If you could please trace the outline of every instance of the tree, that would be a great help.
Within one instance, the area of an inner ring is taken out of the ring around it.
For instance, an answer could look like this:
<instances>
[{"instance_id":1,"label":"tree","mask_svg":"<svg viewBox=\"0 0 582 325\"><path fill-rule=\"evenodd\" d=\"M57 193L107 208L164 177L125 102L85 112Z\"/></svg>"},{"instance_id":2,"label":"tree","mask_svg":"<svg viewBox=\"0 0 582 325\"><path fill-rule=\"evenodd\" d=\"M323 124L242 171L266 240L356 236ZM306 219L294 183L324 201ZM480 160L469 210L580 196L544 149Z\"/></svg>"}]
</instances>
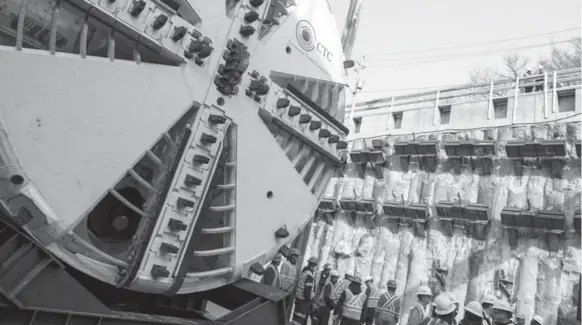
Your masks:
<instances>
[{"instance_id":1,"label":"tree","mask_svg":"<svg viewBox=\"0 0 582 325\"><path fill-rule=\"evenodd\" d=\"M582 43L581 39L576 39L569 42L569 46L565 48L554 47L551 52L549 57L542 57L540 60L540 64L544 67L546 71L553 71L570 69L577 68L581 68L582 51L581 47Z\"/></svg>"},{"instance_id":2,"label":"tree","mask_svg":"<svg viewBox=\"0 0 582 325\"><path fill-rule=\"evenodd\" d=\"M469 74L470 78L469 82L474 85L481 84L487 84L487 86L479 86L474 89L481 93L479 90L489 89L489 84L493 81L509 80L506 85L496 83L496 88L505 88L518 78L522 77L528 65L532 62L531 58L516 53L512 53L503 57L503 64L501 69L496 69L488 68L484 69L478 68L471 70ZM580 68L582 56L581 39L574 39L568 43L567 47L554 47L549 56L540 58L536 63L540 65L548 72L567 69ZM508 90L494 90L494 94L498 96L504 96ZM483 94L482 97L488 97L488 94Z\"/></svg>"},{"instance_id":3,"label":"tree","mask_svg":"<svg viewBox=\"0 0 582 325\"><path fill-rule=\"evenodd\" d=\"M531 61L529 57L522 56L516 53L512 53L503 57L503 69L499 70L488 68L484 69L478 68L473 69L470 73L470 84L476 85L477 84L487 84L484 86L480 86L475 89L476 92L480 92L479 90L489 89L489 84L495 80L505 80L514 81L524 73L526 68ZM498 96L504 96L507 92L507 90L498 90L493 93ZM480 96L488 97L489 94L483 94Z\"/></svg>"}]
</instances>

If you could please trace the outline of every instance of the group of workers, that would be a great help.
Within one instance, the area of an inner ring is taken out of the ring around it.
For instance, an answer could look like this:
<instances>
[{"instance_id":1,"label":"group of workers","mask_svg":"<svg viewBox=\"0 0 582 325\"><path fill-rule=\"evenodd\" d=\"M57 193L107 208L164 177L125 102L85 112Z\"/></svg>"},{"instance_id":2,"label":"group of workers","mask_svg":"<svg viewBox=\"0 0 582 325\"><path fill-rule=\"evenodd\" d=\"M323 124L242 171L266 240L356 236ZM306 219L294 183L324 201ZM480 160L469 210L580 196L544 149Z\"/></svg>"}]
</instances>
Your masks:
<instances>
[{"instance_id":1,"label":"group of workers","mask_svg":"<svg viewBox=\"0 0 582 325\"><path fill-rule=\"evenodd\" d=\"M295 289L295 294L290 296L290 300L294 299L294 310L292 318L292 324L299 325L307 325L310 319L312 325L328 325L333 314L333 325L367 324L390 325L398 323L400 311L400 297L396 295L396 282L388 281L386 291L381 291L374 283L373 279L369 277L365 280L366 289L362 291L362 281L361 276L346 274L343 280L339 281L339 272L332 269L330 264L326 263L321 271L317 272L318 259L314 257L309 258L306 266L302 269L296 283L294 270L298 255L297 251L292 250L285 261L280 254L276 255L266 269L261 281L265 285L291 292Z\"/></svg>"},{"instance_id":2,"label":"group of workers","mask_svg":"<svg viewBox=\"0 0 582 325\"><path fill-rule=\"evenodd\" d=\"M456 320L459 309L459 303L451 293L442 293L433 298L431 290L426 286L420 286L417 290L417 296L418 302L410 311L408 325L510 325L519 324L514 317L514 309L507 301L497 299L493 294L485 294L480 302L476 301L471 301L464 306L464 317L458 324ZM537 315L531 320L530 325L543 325L543 320L541 316Z\"/></svg>"},{"instance_id":3,"label":"group of workers","mask_svg":"<svg viewBox=\"0 0 582 325\"><path fill-rule=\"evenodd\" d=\"M292 325L307 325L310 318L312 325L328 325L332 317L334 325L397 325L400 319L401 297L396 294L397 285L394 280L387 281L385 290L381 290L374 282L373 277L367 277L363 284L360 275L346 274L343 280L339 280L340 274L327 262L321 271L317 272L318 259L314 257L308 259L307 263L296 280L296 264L299 253L293 249L284 262L280 253L268 265L261 282L275 288L295 293L287 298L288 307L294 301L294 310L292 318ZM480 301L471 301L464 306L464 318L458 323L456 319L459 311L459 303L451 293L443 292L434 297L431 289L426 286L420 286L416 293L418 301L410 310L407 325L519 325L514 316L514 310L506 300L498 300L493 294L485 294ZM543 325L543 319L536 314L529 325ZM365 283L365 290L361 287Z\"/></svg>"},{"instance_id":4,"label":"group of workers","mask_svg":"<svg viewBox=\"0 0 582 325\"><path fill-rule=\"evenodd\" d=\"M524 74L523 74L522 78L527 79L522 82L525 87L522 88L522 92L526 93L530 93L534 91L542 91L544 84L544 76L545 71L542 65L539 65L535 72L534 72L532 68L528 68ZM532 76L541 76L541 78L531 79Z\"/></svg>"}]
</instances>

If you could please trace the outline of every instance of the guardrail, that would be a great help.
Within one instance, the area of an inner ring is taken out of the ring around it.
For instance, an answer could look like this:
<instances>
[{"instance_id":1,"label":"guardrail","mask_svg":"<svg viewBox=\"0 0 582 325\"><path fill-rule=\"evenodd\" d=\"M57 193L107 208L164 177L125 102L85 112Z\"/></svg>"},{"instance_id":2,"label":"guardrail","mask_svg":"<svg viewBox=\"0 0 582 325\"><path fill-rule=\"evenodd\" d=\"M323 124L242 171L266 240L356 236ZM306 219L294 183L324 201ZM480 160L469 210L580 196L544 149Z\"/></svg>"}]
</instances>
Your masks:
<instances>
[{"instance_id":1,"label":"guardrail","mask_svg":"<svg viewBox=\"0 0 582 325\"><path fill-rule=\"evenodd\" d=\"M555 92L560 89L569 88L581 85L581 80L582 72L580 68L565 70L555 71L523 78L493 80L489 83L469 84L453 88L441 89L435 88L433 90L363 102L356 105L354 113L354 117L366 116L384 114L394 111L395 109L399 111L409 108L422 108L433 107L435 100L440 105L446 105L463 103L475 101L493 100L497 97L517 96L517 94L543 92L547 95L548 90Z\"/></svg>"}]
</instances>

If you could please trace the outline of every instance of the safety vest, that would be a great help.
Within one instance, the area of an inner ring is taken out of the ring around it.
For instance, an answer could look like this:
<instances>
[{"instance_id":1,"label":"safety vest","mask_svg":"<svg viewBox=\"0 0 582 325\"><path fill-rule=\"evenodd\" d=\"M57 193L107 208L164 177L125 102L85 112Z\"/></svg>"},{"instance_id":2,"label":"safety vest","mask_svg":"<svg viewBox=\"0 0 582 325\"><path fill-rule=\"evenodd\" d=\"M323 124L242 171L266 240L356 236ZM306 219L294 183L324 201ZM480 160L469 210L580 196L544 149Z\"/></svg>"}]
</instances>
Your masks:
<instances>
[{"instance_id":1,"label":"safety vest","mask_svg":"<svg viewBox=\"0 0 582 325\"><path fill-rule=\"evenodd\" d=\"M280 273L281 283L281 289L290 292L292 291L296 281L296 267L286 260L282 262Z\"/></svg>"},{"instance_id":2,"label":"safety vest","mask_svg":"<svg viewBox=\"0 0 582 325\"><path fill-rule=\"evenodd\" d=\"M359 321L361 316L362 308L366 298L364 291L359 294L355 296L349 289L345 289L346 297L342 307L342 316L350 319Z\"/></svg>"},{"instance_id":3,"label":"safety vest","mask_svg":"<svg viewBox=\"0 0 582 325\"><path fill-rule=\"evenodd\" d=\"M391 296L388 292L384 292L381 296L385 296L386 297L386 301L381 305L377 307L377 310L381 313L386 313L395 316L399 316L400 306L400 297L396 295L395 294Z\"/></svg>"},{"instance_id":4,"label":"safety vest","mask_svg":"<svg viewBox=\"0 0 582 325\"><path fill-rule=\"evenodd\" d=\"M327 287L331 287L331 290L329 298L330 300L334 301L334 303L338 301L339 296L336 291L337 283L334 285L332 282L328 280L324 286L321 293L320 294L317 303L320 306L326 306L327 304L324 298L324 294L326 290Z\"/></svg>"},{"instance_id":5,"label":"safety vest","mask_svg":"<svg viewBox=\"0 0 582 325\"><path fill-rule=\"evenodd\" d=\"M376 285L372 284L370 286L370 292L367 303L367 307L370 308L376 308L378 304L380 295L380 291Z\"/></svg>"},{"instance_id":6,"label":"safety vest","mask_svg":"<svg viewBox=\"0 0 582 325\"><path fill-rule=\"evenodd\" d=\"M484 311L483 314L483 320L482 324L485 325L493 325L493 321L491 317L487 314Z\"/></svg>"},{"instance_id":7,"label":"safety vest","mask_svg":"<svg viewBox=\"0 0 582 325\"><path fill-rule=\"evenodd\" d=\"M347 288L351 282L350 280L344 279L342 282L337 285L336 289L336 293L339 297L343 292L343 291L347 289Z\"/></svg>"},{"instance_id":8,"label":"safety vest","mask_svg":"<svg viewBox=\"0 0 582 325\"><path fill-rule=\"evenodd\" d=\"M308 276L311 276L315 281L314 272L308 269L303 272L300 277L298 283L296 293L296 298L303 300L308 300L304 296L304 291L306 284L306 283ZM309 298L309 300L313 299L315 292L314 293L315 288L312 287L311 294ZM312 286L314 285L313 283Z\"/></svg>"},{"instance_id":9,"label":"safety vest","mask_svg":"<svg viewBox=\"0 0 582 325\"><path fill-rule=\"evenodd\" d=\"M269 269L273 269L275 273L275 278L274 278L272 283L263 283L271 287L278 289L280 289L281 284L281 280L279 272L277 268L273 264L269 264L267 268L267 270Z\"/></svg>"},{"instance_id":10,"label":"safety vest","mask_svg":"<svg viewBox=\"0 0 582 325\"><path fill-rule=\"evenodd\" d=\"M427 324L430 320L431 319L426 316L425 308L421 305L417 303L414 307L411 308L409 313L412 313L415 309L419 311L420 315L420 319L422 320L420 324Z\"/></svg>"}]
</instances>

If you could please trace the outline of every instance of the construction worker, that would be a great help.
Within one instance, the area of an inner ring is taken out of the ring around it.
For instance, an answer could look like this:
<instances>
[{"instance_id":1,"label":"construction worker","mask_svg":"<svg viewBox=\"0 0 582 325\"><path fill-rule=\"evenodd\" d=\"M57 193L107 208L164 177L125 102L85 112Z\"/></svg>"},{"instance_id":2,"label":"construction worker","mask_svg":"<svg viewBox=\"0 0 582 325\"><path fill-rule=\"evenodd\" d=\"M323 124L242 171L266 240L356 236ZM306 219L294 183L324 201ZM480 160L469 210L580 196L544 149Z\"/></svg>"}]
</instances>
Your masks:
<instances>
[{"instance_id":1,"label":"construction worker","mask_svg":"<svg viewBox=\"0 0 582 325\"><path fill-rule=\"evenodd\" d=\"M501 300L497 300L493 306L494 320L494 325L507 325L514 324L513 320L513 316L514 312L513 309L507 301Z\"/></svg>"},{"instance_id":2,"label":"construction worker","mask_svg":"<svg viewBox=\"0 0 582 325\"><path fill-rule=\"evenodd\" d=\"M417 294L418 302L415 306L411 308L409 313L408 325L419 325L424 322L428 319L426 311L427 306L430 304L432 296L431 290L426 286L420 286L417 290Z\"/></svg>"},{"instance_id":3,"label":"construction worker","mask_svg":"<svg viewBox=\"0 0 582 325\"><path fill-rule=\"evenodd\" d=\"M350 274L346 273L343 280L336 286L336 294L339 298L340 297L344 291L348 288L352 281L354 277ZM341 317L342 316L339 316L334 319L333 324L334 325L338 325L340 321Z\"/></svg>"},{"instance_id":4,"label":"construction worker","mask_svg":"<svg viewBox=\"0 0 582 325\"><path fill-rule=\"evenodd\" d=\"M530 323L530 325L543 325L543 318L539 315L535 315Z\"/></svg>"},{"instance_id":5,"label":"construction worker","mask_svg":"<svg viewBox=\"0 0 582 325\"><path fill-rule=\"evenodd\" d=\"M354 277L350 274L346 273L344 276L344 280L341 281L336 288L337 295L340 296L347 287L348 289L349 284L352 282L353 278Z\"/></svg>"},{"instance_id":6,"label":"construction worker","mask_svg":"<svg viewBox=\"0 0 582 325\"><path fill-rule=\"evenodd\" d=\"M539 77L535 79L535 86L534 91L543 91L544 87L544 68L542 65L538 65L538 67L534 74L536 76L538 76Z\"/></svg>"},{"instance_id":7,"label":"construction worker","mask_svg":"<svg viewBox=\"0 0 582 325\"><path fill-rule=\"evenodd\" d=\"M321 325L328 325L331 314L336 304L339 297L336 292L336 286L338 285L339 273L335 270L331 270L329 279L323 287L321 293L317 299L318 309L318 320Z\"/></svg>"},{"instance_id":8,"label":"construction worker","mask_svg":"<svg viewBox=\"0 0 582 325\"><path fill-rule=\"evenodd\" d=\"M286 259L282 261L280 269L281 283L281 289L287 292L291 292L294 288L296 280L296 264L299 254L297 250L293 248L290 252Z\"/></svg>"},{"instance_id":9,"label":"construction worker","mask_svg":"<svg viewBox=\"0 0 582 325\"><path fill-rule=\"evenodd\" d=\"M522 76L523 79L527 79L522 81L523 84L528 85L523 88L523 92L525 93L529 93L533 91L534 87L533 85L534 81L531 79L529 78L533 76L532 69L530 68L528 68L524 74Z\"/></svg>"},{"instance_id":10,"label":"construction worker","mask_svg":"<svg viewBox=\"0 0 582 325\"><path fill-rule=\"evenodd\" d=\"M401 302L400 297L396 295L396 291L397 287L395 281L391 280L387 284L387 291L381 294L378 302L378 306L376 310L376 325L395 325L398 323L400 316L400 308Z\"/></svg>"},{"instance_id":11,"label":"construction worker","mask_svg":"<svg viewBox=\"0 0 582 325\"><path fill-rule=\"evenodd\" d=\"M361 288L361 276L355 276L348 287L344 290L339 299L333 314L340 317L339 325L361 325L362 315L362 308L366 297Z\"/></svg>"},{"instance_id":12,"label":"construction worker","mask_svg":"<svg viewBox=\"0 0 582 325\"><path fill-rule=\"evenodd\" d=\"M331 264L326 262L321 272L316 275L316 280L317 286L315 292L315 297L319 297L321 293L324 286L329 278L329 275L331 271ZM317 317L319 313L317 311L319 307L317 304L317 301L314 301L312 308L312 325L316 325L319 324Z\"/></svg>"},{"instance_id":13,"label":"construction worker","mask_svg":"<svg viewBox=\"0 0 582 325\"><path fill-rule=\"evenodd\" d=\"M279 267L281 264L282 256L278 253L272 260L270 264L267 267L262 277L261 282L266 285L276 289L281 289L281 280L279 272Z\"/></svg>"},{"instance_id":14,"label":"construction worker","mask_svg":"<svg viewBox=\"0 0 582 325\"><path fill-rule=\"evenodd\" d=\"M299 254L296 249L292 248L289 253L287 257L282 261L280 269L281 285L281 289L289 293L289 294L285 299L287 313L290 313L294 297L291 293L293 292L297 279L296 272L297 274L297 267L296 265ZM287 314L285 319L289 319L289 314Z\"/></svg>"},{"instance_id":15,"label":"construction worker","mask_svg":"<svg viewBox=\"0 0 582 325\"><path fill-rule=\"evenodd\" d=\"M482 307L480 303L476 301L470 301L464 308L465 311L463 320L460 323L460 325L483 325L483 317L484 313Z\"/></svg>"},{"instance_id":16,"label":"construction worker","mask_svg":"<svg viewBox=\"0 0 582 325\"><path fill-rule=\"evenodd\" d=\"M315 272L318 262L317 258L313 257L310 257L306 266L302 271L297 284L295 299L295 307L293 315L293 324L302 325L306 325L311 312L312 302L315 293L314 290Z\"/></svg>"},{"instance_id":17,"label":"construction worker","mask_svg":"<svg viewBox=\"0 0 582 325\"><path fill-rule=\"evenodd\" d=\"M318 276L318 283L316 291L316 296L319 296L319 294L323 288L323 287L326 283L329 277L331 270L331 264L326 262L322 270Z\"/></svg>"},{"instance_id":18,"label":"construction worker","mask_svg":"<svg viewBox=\"0 0 582 325\"><path fill-rule=\"evenodd\" d=\"M380 291L378 287L374 284L374 280L371 276L367 276L365 283L367 287L365 292L366 298L363 307L363 322L367 325L372 325L374 321L380 295Z\"/></svg>"},{"instance_id":19,"label":"construction worker","mask_svg":"<svg viewBox=\"0 0 582 325\"><path fill-rule=\"evenodd\" d=\"M483 295L481 302L482 307L483 311L483 325L493 325L493 306L497 299L494 295L487 293Z\"/></svg>"},{"instance_id":20,"label":"construction worker","mask_svg":"<svg viewBox=\"0 0 582 325\"><path fill-rule=\"evenodd\" d=\"M455 316L455 311L456 307L454 303L447 294L440 294L434 299L433 303L435 306L434 313L435 311L435 317L428 322L428 325L453 325Z\"/></svg>"}]
</instances>

